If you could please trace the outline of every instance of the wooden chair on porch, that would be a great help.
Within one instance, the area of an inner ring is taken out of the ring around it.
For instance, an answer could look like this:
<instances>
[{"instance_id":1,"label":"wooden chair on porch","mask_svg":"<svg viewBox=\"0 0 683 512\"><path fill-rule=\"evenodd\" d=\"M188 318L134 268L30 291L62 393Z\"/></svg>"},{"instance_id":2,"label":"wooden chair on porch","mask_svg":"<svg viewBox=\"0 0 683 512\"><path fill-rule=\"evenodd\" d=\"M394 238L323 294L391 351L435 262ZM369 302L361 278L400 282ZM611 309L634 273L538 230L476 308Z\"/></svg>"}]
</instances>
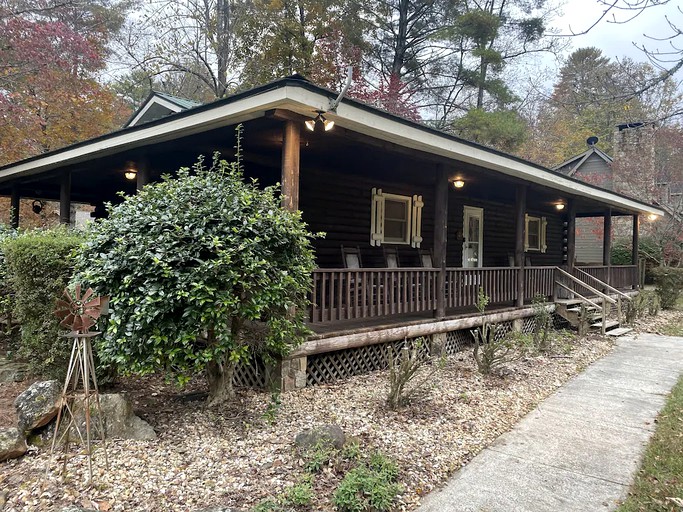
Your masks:
<instances>
[{"instance_id":1,"label":"wooden chair on porch","mask_svg":"<svg viewBox=\"0 0 683 512\"><path fill-rule=\"evenodd\" d=\"M433 260L433 255L431 250L427 250L419 249L418 252L420 265L424 268L434 268Z\"/></svg>"},{"instance_id":2,"label":"wooden chair on porch","mask_svg":"<svg viewBox=\"0 0 683 512\"><path fill-rule=\"evenodd\" d=\"M400 262L398 253L398 249L395 247L383 247L385 264L386 268L400 268Z\"/></svg>"},{"instance_id":3,"label":"wooden chair on porch","mask_svg":"<svg viewBox=\"0 0 683 512\"><path fill-rule=\"evenodd\" d=\"M347 269L358 269L363 268L360 249L359 247L346 247L342 245L341 248L343 267Z\"/></svg>"}]
</instances>

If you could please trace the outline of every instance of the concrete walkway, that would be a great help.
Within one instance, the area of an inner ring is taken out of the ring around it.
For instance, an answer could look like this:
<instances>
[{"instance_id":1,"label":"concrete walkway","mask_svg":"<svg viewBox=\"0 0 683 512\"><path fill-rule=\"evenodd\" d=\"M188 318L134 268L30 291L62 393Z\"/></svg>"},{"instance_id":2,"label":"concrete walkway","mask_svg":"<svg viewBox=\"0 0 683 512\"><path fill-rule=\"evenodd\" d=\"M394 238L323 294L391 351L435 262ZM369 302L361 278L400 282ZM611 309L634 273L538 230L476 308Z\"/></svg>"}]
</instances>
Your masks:
<instances>
[{"instance_id":1,"label":"concrete walkway","mask_svg":"<svg viewBox=\"0 0 683 512\"><path fill-rule=\"evenodd\" d=\"M624 498L640 462L645 447L655 428L654 419L665 403L666 396L683 371L683 338L641 335L636 338L619 339L613 352L597 362L542 403L515 426L477 456L451 479L444 488L427 496L418 510L424 512L589 512L614 510L619 500Z\"/></svg>"}]
</instances>

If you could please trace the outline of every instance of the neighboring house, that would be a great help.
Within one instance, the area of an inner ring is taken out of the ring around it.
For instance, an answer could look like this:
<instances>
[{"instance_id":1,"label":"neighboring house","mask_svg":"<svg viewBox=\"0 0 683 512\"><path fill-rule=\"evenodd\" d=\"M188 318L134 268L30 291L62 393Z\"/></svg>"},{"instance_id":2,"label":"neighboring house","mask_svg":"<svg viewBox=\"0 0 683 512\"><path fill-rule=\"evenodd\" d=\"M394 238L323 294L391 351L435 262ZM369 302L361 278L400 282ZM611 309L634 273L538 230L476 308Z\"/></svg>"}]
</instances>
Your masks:
<instances>
[{"instance_id":1,"label":"neighboring house","mask_svg":"<svg viewBox=\"0 0 683 512\"><path fill-rule=\"evenodd\" d=\"M137 188L217 150L227 158L234 157L235 126L243 125L242 157L247 177L257 178L262 186L281 183L284 208L301 211L311 230L327 234L313 242L319 269L314 272L308 323L314 334L281 365L285 387L301 386L383 366L387 357L382 345L426 335L440 340L447 351L455 350L481 320L474 307L480 287L490 296L490 321L509 323L533 316L530 302L539 295L553 301L560 267L574 262L574 218L599 212L631 218L637 229L639 214L663 214L658 207L611 192L535 164L453 136L346 98L335 104L336 94L295 76L196 107L0 168L0 195L9 195L16 204L22 196L59 200L64 221L68 222L70 201L88 202L103 216L103 202L120 200L116 192L135 193ZM611 275L612 285L626 290L637 286L638 278L635 263L593 275L606 280Z\"/></svg>"},{"instance_id":2,"label":"neighboring house","mask_svg":"<svg viewBox=\"0 0 683 512\"><path fill-rule=\"evenodd\" d=\"M557 166L554 170L563 174L610 190L614 190L614 183L612 166L613 158L594 145L590 145L584 153L579 154ZM576 264L599 265L604 263L603 246L604 226L602 217L578 217L576 221Z\"/></svg>"}]
</instances>

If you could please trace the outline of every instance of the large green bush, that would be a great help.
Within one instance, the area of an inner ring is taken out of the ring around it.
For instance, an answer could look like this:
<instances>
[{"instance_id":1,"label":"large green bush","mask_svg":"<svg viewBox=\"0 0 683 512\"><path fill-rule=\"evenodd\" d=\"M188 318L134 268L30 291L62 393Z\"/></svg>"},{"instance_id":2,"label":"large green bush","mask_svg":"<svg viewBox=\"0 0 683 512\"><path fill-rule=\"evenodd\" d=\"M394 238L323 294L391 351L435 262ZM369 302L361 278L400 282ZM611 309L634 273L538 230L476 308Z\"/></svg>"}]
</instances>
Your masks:
<instances>
[{"instance_id":1,"label":"large green bush","mask_svg":"<svg viewBox=\"0 0 683 512\"><path fill-rule=\"evenodd\" d=\"M651 269L651 273L656 287L656 291L660 298L661 302L662 309L673 309L676 305L681 293L681 289L683 286L683 268L661 267Z\"/></svg>"},{"instance_id":2,"label":"large green bush","mask_svg":"<svg viewBox=\"0 0 683 512\"><path fill-rule=\"evenodd\" d=\"M32 371L43 376L60 378L65 374L71 347L70 341L60 335L58 321L54 315L55 302L69 282L73 271L73 252L83 241L81 233L63 229L27 231L15 237L6 237L2 245L6 261L7 280L14 295L13 311L15 320L20 323L20 340L17 355L28 360Z\"/></svg>"},{"instance_id":3,"label":"large green bush","mask_svg":"<svg viewBox=\"0 0 683 512\"><path fill-rule=\"evenodd\" d=\"M303 320L314 262L309 233L298 214L282 210L277 188L259 189L255 183L245 183L239 165L215 159L208 170L200 162L191 170L181 168L176 179L167 178L147 186L138 194L109 209L109 218L92 225L89 239L78 256L77 266L82 280L102 294L111 296L111 314L107 330L99 348L102 357L131 372L146 373L161 370L172 372L183 380L198 371L205 371L209 382L209 402L215 404L231 397L234 366L251 348L272 355L285 354L304 339L305 331Z\"/></svg>"}]
</instances>

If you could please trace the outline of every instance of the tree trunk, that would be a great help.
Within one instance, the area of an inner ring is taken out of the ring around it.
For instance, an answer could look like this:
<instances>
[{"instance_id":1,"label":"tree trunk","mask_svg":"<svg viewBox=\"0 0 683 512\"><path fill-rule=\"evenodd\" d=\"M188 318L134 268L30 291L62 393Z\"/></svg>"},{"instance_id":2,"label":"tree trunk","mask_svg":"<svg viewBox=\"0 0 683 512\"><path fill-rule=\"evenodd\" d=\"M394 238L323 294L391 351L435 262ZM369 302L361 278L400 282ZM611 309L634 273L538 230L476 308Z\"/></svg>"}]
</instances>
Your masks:
<instances>
[{"instance_id":1,"label":"tree trunk","mask_svg":"<svg viewBox=\"0 0 683 512\"><path fill-rule=\"evenodd\" d=\"M229 360L226 355L219 361L212 361L206 364L206 372L209 389L209 395L206 403L211 407L220 405L233 399L235 395L233 384L233 377L235 369L235 363Z\"/></svg>"}]
</instances>

